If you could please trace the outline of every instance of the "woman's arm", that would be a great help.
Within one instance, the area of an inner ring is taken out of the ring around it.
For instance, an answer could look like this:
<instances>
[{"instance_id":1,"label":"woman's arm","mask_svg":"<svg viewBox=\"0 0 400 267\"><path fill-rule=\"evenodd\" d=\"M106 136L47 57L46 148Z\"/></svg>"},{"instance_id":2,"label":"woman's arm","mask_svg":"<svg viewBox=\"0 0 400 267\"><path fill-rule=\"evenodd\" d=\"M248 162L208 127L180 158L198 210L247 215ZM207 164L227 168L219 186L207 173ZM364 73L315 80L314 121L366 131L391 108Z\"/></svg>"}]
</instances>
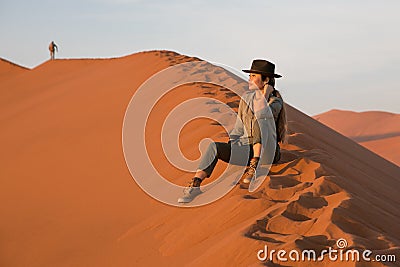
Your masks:
<instances>
[{"instance_id":1,"label":"woman's arm","mask_svg":"<svg viewBox=\"0 0 400 267\"><path fill-rule=\"evenodd\" d=\"M241 99L239 103L238 112L236 120L234 127L230 133L229 132L230 139L236 139L243 135L244 134L243 123L241 119L241 115L243 107L243 100Z\"/></svg>"},{"instance_id":2,"label":"woman's arm","mask_svg":"<svg viewBox=\"0 0 400 267\"><path fill-rule=\"evenodd\" d=\"M253 129L254 133L253 137L256 136L256 140L253 140L257 143L253 143L253 157L258 158L260 157L261 153L261 147L262 149L261 140L261 131L258 124L258 123L257 119ZM263 101L265 101L264 99L268 98L268 97L272 92L275 89L270 85L266 84L264 85L263 96L266 98L263 98Z\"/></svg>"}]
</instances>

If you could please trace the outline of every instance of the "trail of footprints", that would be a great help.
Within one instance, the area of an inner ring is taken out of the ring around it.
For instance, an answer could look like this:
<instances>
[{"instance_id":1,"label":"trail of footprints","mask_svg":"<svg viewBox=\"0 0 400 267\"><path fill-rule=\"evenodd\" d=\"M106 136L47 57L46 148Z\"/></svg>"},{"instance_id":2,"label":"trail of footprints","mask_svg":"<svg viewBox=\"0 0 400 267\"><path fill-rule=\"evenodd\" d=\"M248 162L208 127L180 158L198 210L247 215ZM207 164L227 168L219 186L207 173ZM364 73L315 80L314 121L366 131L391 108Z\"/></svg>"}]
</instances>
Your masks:
<instances>
[{"instance_id":1,"label":"trail of footprints","mask_svg":"<svg viewBox=\"0 0 400 267\"><path fill-rule=\"evenodd\" d=\"M333 240L329 237L322 234L331 226L326 218L328 216L332 216L333 209L339 206L342 201L349 198L344 191L332 181L333 176L329 175L319 162L314 161L307 157L298 157L295 155L290 155L286 157L287 162L273 166L270 172L269 179L266 183L261 191L256 198L263 198L275 203L268 208L265 215L249 228L245 235L251 238L276 244L291 243L296 247L307 239L307 244L312 243L317 246L326 246L331 245ZM311 155L324 153L320 151L307 151Z\"/></svg>"},{"instance_id":2,"label":"trail of footprints","mask_svg":"<svg viewBox=\"0 0 400 267\"><path fill-rule=\"evenodd\" d=\"M313 249L318 252L329 247L335 247L337 238L345 238L348 243L348 248L360 249L357 240L369 240L368 249L372 249L376 253L389 250L393 246L392 242L382 235L378 229L374 229L365 225L357 219L357 214L352 214L357 211L361 212L357 205L357 201L339 186L334 181L340 177L332 175L319 163L311 159L322 159L331 157L318 148L306 151L284 151L284 162L273 166L262 190L246 197L248 199L262 199L267 201L266 209L263 216L247 229L244 236L266 242L277 248ZM374 212L373 209L362 212Z\"/></svg>"}]
</instances>

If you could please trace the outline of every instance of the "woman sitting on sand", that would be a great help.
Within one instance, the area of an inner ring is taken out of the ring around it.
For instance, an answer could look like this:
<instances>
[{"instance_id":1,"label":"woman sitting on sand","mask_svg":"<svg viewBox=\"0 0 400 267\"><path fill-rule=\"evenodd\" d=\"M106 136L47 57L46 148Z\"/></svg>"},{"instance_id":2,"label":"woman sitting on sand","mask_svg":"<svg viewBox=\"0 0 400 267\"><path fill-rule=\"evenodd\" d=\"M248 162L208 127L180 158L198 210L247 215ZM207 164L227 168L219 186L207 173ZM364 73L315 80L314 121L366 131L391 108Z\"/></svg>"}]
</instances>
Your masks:
<instances>
[{"instance_id":1,"label":"woman sitting on sand","mask_svg":"<svg viewBox=\"0 0 400 267\"><path fill-rule=\"evenodd\" d=\"M200 192L200 184L206 177L210 177L219 159L231 164L240 165L247 165L246 169L241 178L242 183L249 183L255 175L257 167L261 159L261 163L268 163L267 148L276 146L275 155L273 159L269 159L269 163L275 163L279 161L280 157L280 150L278 142L284 142L287 128L286 116L282 98L279 92L274 88L275 84L275 78L279 78L283 76L275 74L275 65L269 61L257 59L253 61L250 70L242 70L249 74L249 90L242 97L239 105L237 122L230 134L230 139L228 143L216 142L211 143L202 158L197 171L189 186L185 188L183 197L178 199L178 203L186 203L191 202ZM257 118L266 118L269 112L267 108L270 108L274 118L272 123L275 123L276 132L271 129L275 128L267 125L269 123L259 124ZM261 140L261 131L269 136L268 140ZM246 154L246 158L242 157ZM251 105L252 109L248 106Z\"/></svg>"}]
</instances>

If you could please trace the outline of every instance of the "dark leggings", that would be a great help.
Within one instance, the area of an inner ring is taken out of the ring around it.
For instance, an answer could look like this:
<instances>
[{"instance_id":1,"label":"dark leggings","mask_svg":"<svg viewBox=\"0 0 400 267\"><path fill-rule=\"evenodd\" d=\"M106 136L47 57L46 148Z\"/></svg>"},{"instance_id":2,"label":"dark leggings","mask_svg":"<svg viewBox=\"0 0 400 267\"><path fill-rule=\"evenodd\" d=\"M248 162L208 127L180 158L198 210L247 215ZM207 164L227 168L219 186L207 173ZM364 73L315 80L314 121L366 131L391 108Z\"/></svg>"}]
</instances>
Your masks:
<instances>
[{"instance_id":1,"label":"dark leggings","mask_svg":"<svg viewBox=\"0 0 400 267\"><path fill-rule=\"evenodd\" d=\"M216 142L211 142L206 152L202 157L198 169L202 170L206 172L208 177L211 175L219 159L225 162L236 165L244 166L249 165L250 160L253 156L253 149L252 145L241 145L228 143ZM231 155L231 150L232 152L232 158Z\"/></svg>"}]
</instances>

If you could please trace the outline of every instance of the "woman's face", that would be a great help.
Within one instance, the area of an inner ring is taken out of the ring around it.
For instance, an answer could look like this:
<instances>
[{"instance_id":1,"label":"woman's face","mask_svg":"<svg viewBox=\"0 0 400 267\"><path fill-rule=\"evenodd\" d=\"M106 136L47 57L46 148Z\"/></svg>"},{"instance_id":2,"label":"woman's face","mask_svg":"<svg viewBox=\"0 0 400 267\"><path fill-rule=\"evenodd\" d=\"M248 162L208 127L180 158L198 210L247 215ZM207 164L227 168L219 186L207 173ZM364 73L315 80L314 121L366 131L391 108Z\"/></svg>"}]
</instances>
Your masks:
<instances>
[{"instance_id":1,"label":"woman's face","mask_svg":"<svg viewBox=\"0 0 400 267\"><path fill-rule=\"evenodd\" d=\"M264 82L262 81L261 74L251 73L249 75L248 85L249 83L249 89L252 90L259 89L263 89L264 85Z\"/></svg>"}]
</instances>

